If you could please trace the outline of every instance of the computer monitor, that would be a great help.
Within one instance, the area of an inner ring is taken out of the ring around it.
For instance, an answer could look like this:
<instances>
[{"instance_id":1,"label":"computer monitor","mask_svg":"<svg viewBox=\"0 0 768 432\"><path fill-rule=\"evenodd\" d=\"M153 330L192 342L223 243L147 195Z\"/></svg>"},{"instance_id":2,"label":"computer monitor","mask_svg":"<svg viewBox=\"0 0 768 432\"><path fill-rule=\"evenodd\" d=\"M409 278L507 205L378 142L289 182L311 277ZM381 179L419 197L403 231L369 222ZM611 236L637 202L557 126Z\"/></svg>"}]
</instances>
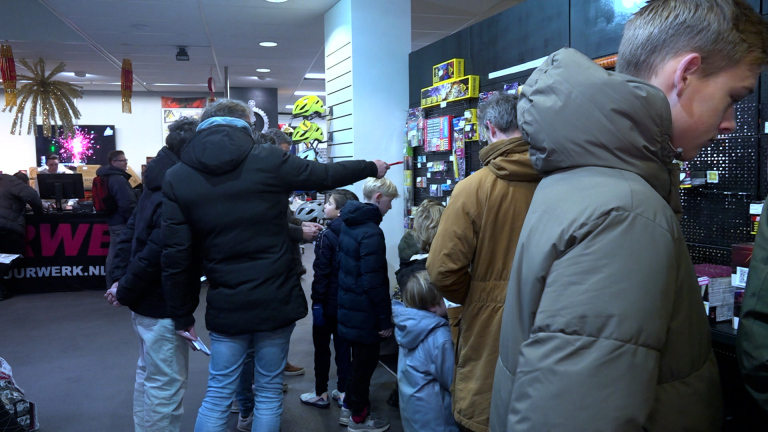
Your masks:
<instances>
[{"instance_id":1,"label":"computer monitor","mask_svg":"<svg viewBox=\"0 0 768 432\"><path fill-rule=\"evenodd\" d=\"M84 198L84 186L82 174L78 173L74 174L39 174L37 177L37 182L42 199L54 199L59 213L63 210L61 204L62 199L80 198Z\"/></svg>"}]
</instances>

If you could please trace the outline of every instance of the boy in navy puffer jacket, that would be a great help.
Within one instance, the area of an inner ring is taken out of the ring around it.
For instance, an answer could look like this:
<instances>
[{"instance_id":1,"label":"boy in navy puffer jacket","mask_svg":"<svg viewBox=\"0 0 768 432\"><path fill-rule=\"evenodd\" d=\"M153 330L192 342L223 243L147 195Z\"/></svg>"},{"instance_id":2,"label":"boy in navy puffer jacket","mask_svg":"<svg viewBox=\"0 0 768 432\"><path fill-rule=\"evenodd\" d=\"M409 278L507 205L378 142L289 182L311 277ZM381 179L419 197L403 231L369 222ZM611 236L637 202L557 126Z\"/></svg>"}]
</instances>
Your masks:
<instances>
[{"instance_id":1,"label":"boy in navy puffer jacket","mask_svg":"<svg viewBox=\"0 0 768 432\"><path fill-rule=\"evenodd\" d=\"M371 378L378 363L380 345L383 338L391 336L392 332L390 290L387 267L384 233L379 226L383 217L391 208L391 201L398 196L397 188L389 179L367 179L363 189L365 203L351 201L342 209L341 218L343 222L336 259L339 264L338 333L350 342L352 349L352 362L344 405L340 419L340 424L347 424L350 431L371 431L380 432L389 428L389 422L370 413L369 387Z\"/></svg>"},{"instance_id":2,"label":"boy in navy puffer jacket","mask_svg":"<svg viewBox=\"0 0 768 432\"><path fill-rule=\"evenodd\" d=\"M339 335L337 330L338 266L336 262L336 252L343 223L340 217L341 209L350 201L360 201L353 192L343 189L330 191L329 199L324 208L325 219L331 220L326 229L319 234L315 244L315 257L313 265L314 276L311 293L313 321L312 334L314 347L315 391L300 395L301 403L321 408L327 408L330 404L327 392L331 357L330 347L331 335L333 338L337 371L337 390L333 390L332 397L341 405L344 399L351 360L351 354L349 342Z\"/></svg>"}]
</instances>

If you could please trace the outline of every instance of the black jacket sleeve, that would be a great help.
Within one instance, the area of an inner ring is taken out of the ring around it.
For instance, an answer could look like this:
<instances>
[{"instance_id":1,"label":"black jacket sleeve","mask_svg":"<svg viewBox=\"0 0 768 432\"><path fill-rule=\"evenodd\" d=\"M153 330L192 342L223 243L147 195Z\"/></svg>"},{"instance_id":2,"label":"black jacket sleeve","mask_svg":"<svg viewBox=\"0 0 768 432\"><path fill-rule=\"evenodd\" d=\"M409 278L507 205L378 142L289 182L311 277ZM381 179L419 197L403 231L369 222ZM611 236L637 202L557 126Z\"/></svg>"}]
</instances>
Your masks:
<instances>
[{"instance_id":1,"label":"black jacket sleeve","mask_svg":"<svg viewBox=\"0 0 768 432\"><path fill-rule=\"evenodd\" d=\"M120 280L125 274L131 260L133 239L135 232L135 223L136 213L134 213L129 220L118 241L117 244L111 266L107 271L110 284ZM120 301L121 304L128 305Z\"/></svg>"},{"instance_id":2,"label":"black jacket sleeve","mask_svg":"<svg viewBox=\"0 0 768 432\"><path fill-rule=\"evenodd\" d=\"M108 185L110 194L114 197L118 207L117 211L125 217L125 221L129 219L137 205L137 200L136 195L126 178L120 175L113 175L109 177Z\"/></svg>"},{"instance_id":3,"label":"black jacket sleeve","mask_svg":"<svg viewBox=\"0 0 768 432\"><path fill-rule=\"evenodd\" d=\"M290 239L293 243L300 244L303 240L303 229L299 224L298 226L290 223L288 225L288 234Z\"/></svg>"},{"instance_id":4,"label":"black jacket sleeve","mask_svg":"<svg viewBox=\"0 0 768 432\"><path fill-rule=\"evenodd\" d=\"M319 303L324 305L328 297L328 291L330 288L330 277L332 269L332 261L334 253L327 238L327 230L323 230L318 237L314 250L315 254L315 258L313 264L313 270L314 276L311 288L311 298L313 303Z\"/></svg>"},{"instance_id":5,"label":"black jacket sleeve","mask_svg":"<svg viewBox=\"0 0 768 432\"><path fill-rule=\"evenodd\" d=\"M378 325L379 331L388 329L393 327L391 318L392 314L386 256L386 247L383 233L379 228L367 234L360 242L360 269L362 273L362 281L365 292L374 308Z\"/></svg>"},{"instance_id":6,"label":"black jacket sleeve","mask_svg":"<svg viewBox=\"0 0 768 432\"><path fill-rule=\"evenodd\" d=\"M375 163L361 160L337 162L328 164L303 159L293 155L285 154L277 173L280 182L289 190L329 190L348 185L369 177L376 177L378 170Z\"/></svg>"},{"instance_id":7,"label":"black jacket sleeve","mask_svg":"<svg viewBox=\"0 0 768 432\"><path fill-rule=\"evenodd\" d=\"M195 321L193 314L199 303L200 283L197 279L199 272L199 266L196 262L193 250L193 235L192 230L177 202L171 182L166 178L163 187L164 198L162 216L162 226L163 252L161 258L163 289L169 313L174 321L177 330L182 330L194 325Z\"/></svg>"},{"instance_id":8,"label":"black jacket sleeve","mask_svg":"<svg viewBox=\"0 0 768 432\"><path fill-rule=\"evenodd\" d=\"M153 288L161 273L160 267L163 244L161 225L162 211L160 206L153 217L153 225L151 233L145 246L139 254L131 261L125 274L121 279L118 285L117 296L118 301L123 305L130 306L138 302L146 296L147 292Z\"/></svg>"},{"instance_id":9,"label":"black jacket sleeve","mask_svg":"<svg viewBox=\"0 0 768 432\"><path fill-rule=\"evenodd\" d=\"M42 203L39 195L35 189L19 180L16 182L14 182L15 194L21 198L26 204L29 204L35 214L38 215L43 213Z\"/></svg>"}]
</instances>

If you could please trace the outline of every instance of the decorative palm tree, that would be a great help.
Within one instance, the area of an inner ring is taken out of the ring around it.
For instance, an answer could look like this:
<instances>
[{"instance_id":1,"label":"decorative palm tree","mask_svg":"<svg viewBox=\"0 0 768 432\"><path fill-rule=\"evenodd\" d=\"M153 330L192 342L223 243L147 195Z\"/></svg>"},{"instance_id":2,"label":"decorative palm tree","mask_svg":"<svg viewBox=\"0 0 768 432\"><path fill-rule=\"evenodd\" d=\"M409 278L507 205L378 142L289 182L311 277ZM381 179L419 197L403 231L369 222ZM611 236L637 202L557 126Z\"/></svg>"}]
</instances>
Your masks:
<instances>
[{"instance_id":1,"label":"decorative palm tree","mask_svg":"<svg viewBox=\"0 0 768 432\"><path fill-rule=\"evenodd\" d=\"M18 88L18 106L11 129L11 134L15 134L17 126L21 136L26 104L30 101L30 111L28 123L27 134L37 134L36 126L38 113L42 116L43 130L44 136L48 137L53 134L53 125L60 126L67 132L74 135L73 119L80 119L80 113L75 104L74 99L82 98L82 87L61 81L53 80L53 78L65 69L65 63L59 63L47 76L45 72L45 61L40 57L32 66L24 59L19 60L20 64L32 73L32 75L18 75L18 81L29 81ZM3 111L9 108L13 110L12 106L6 106Z\"/></svg>"}]
</instances>

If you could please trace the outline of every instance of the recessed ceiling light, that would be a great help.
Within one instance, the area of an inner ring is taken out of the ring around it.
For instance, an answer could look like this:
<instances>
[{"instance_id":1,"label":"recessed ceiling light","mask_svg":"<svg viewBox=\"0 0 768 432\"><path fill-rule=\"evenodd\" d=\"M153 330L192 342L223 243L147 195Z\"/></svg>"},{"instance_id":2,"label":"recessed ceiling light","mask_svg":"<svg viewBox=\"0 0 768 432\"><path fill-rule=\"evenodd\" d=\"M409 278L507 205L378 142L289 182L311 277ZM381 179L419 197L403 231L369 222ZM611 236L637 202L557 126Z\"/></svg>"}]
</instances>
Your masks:
<instances>
[{"instance_id":1,"label":"recessed ceiling light","mask_svg":"<svg viewBox=\"0 0 768 432\"><path fill-rule=\"evenodd\" d=\"M271 72L271 70L267 68L260 68L255 70L257 71L255 72L266 73Z\"/></svg>"},{"instance_id":2,"label":"recessed ceiling light","mask_svg":"<svg viewBox=\"0 0 768 432\"><path fill-rule=\"evenodd\" d=\"M277 46L277 44L276 42L266 41L264 42L260 42L259 45L263 47L273 47Z\"/></svg>"},{"instance_id":3,"label":"recessed ceiling light","mask_svg":"<svg viewBox=\"0 0 768 432\"><path fill-rule=\"evenodd\" d=\"M325 96L326 94L325 92L317 91L296 91L293 95L300 96L314 95L321 96Z\"/></svg>"},{"instance_id":4,"label":"recessed ceiling light","mask_svg":"<svg viewBox=\"0 0 768 432\"><path fill-rule=\"evenodd\" d=\"M294 107L294 105L286 105L285 108L289 109L293 109Z\"/></svg>"},{"instance_id":5,"label":"recessed ceiling light","mask_svg":"<svg viewBox=\"0 0 768 432\"><path fill-rule=\"evenodd\" d=\"M305 79L317 79L324 80L325 78L325 74L323 73L308 73L305 75Z\"/></svg>"},{"instance_id":6,"label":"recessed ceiling light","mask_svg":"<svg viewBox=\"0 0 768 432\"><path fill-rule=\"evenodd\" d=\"M288 1L286 0L265 0L268 2L275 3L280 3Z\"/></svg>"}]
</instances>

